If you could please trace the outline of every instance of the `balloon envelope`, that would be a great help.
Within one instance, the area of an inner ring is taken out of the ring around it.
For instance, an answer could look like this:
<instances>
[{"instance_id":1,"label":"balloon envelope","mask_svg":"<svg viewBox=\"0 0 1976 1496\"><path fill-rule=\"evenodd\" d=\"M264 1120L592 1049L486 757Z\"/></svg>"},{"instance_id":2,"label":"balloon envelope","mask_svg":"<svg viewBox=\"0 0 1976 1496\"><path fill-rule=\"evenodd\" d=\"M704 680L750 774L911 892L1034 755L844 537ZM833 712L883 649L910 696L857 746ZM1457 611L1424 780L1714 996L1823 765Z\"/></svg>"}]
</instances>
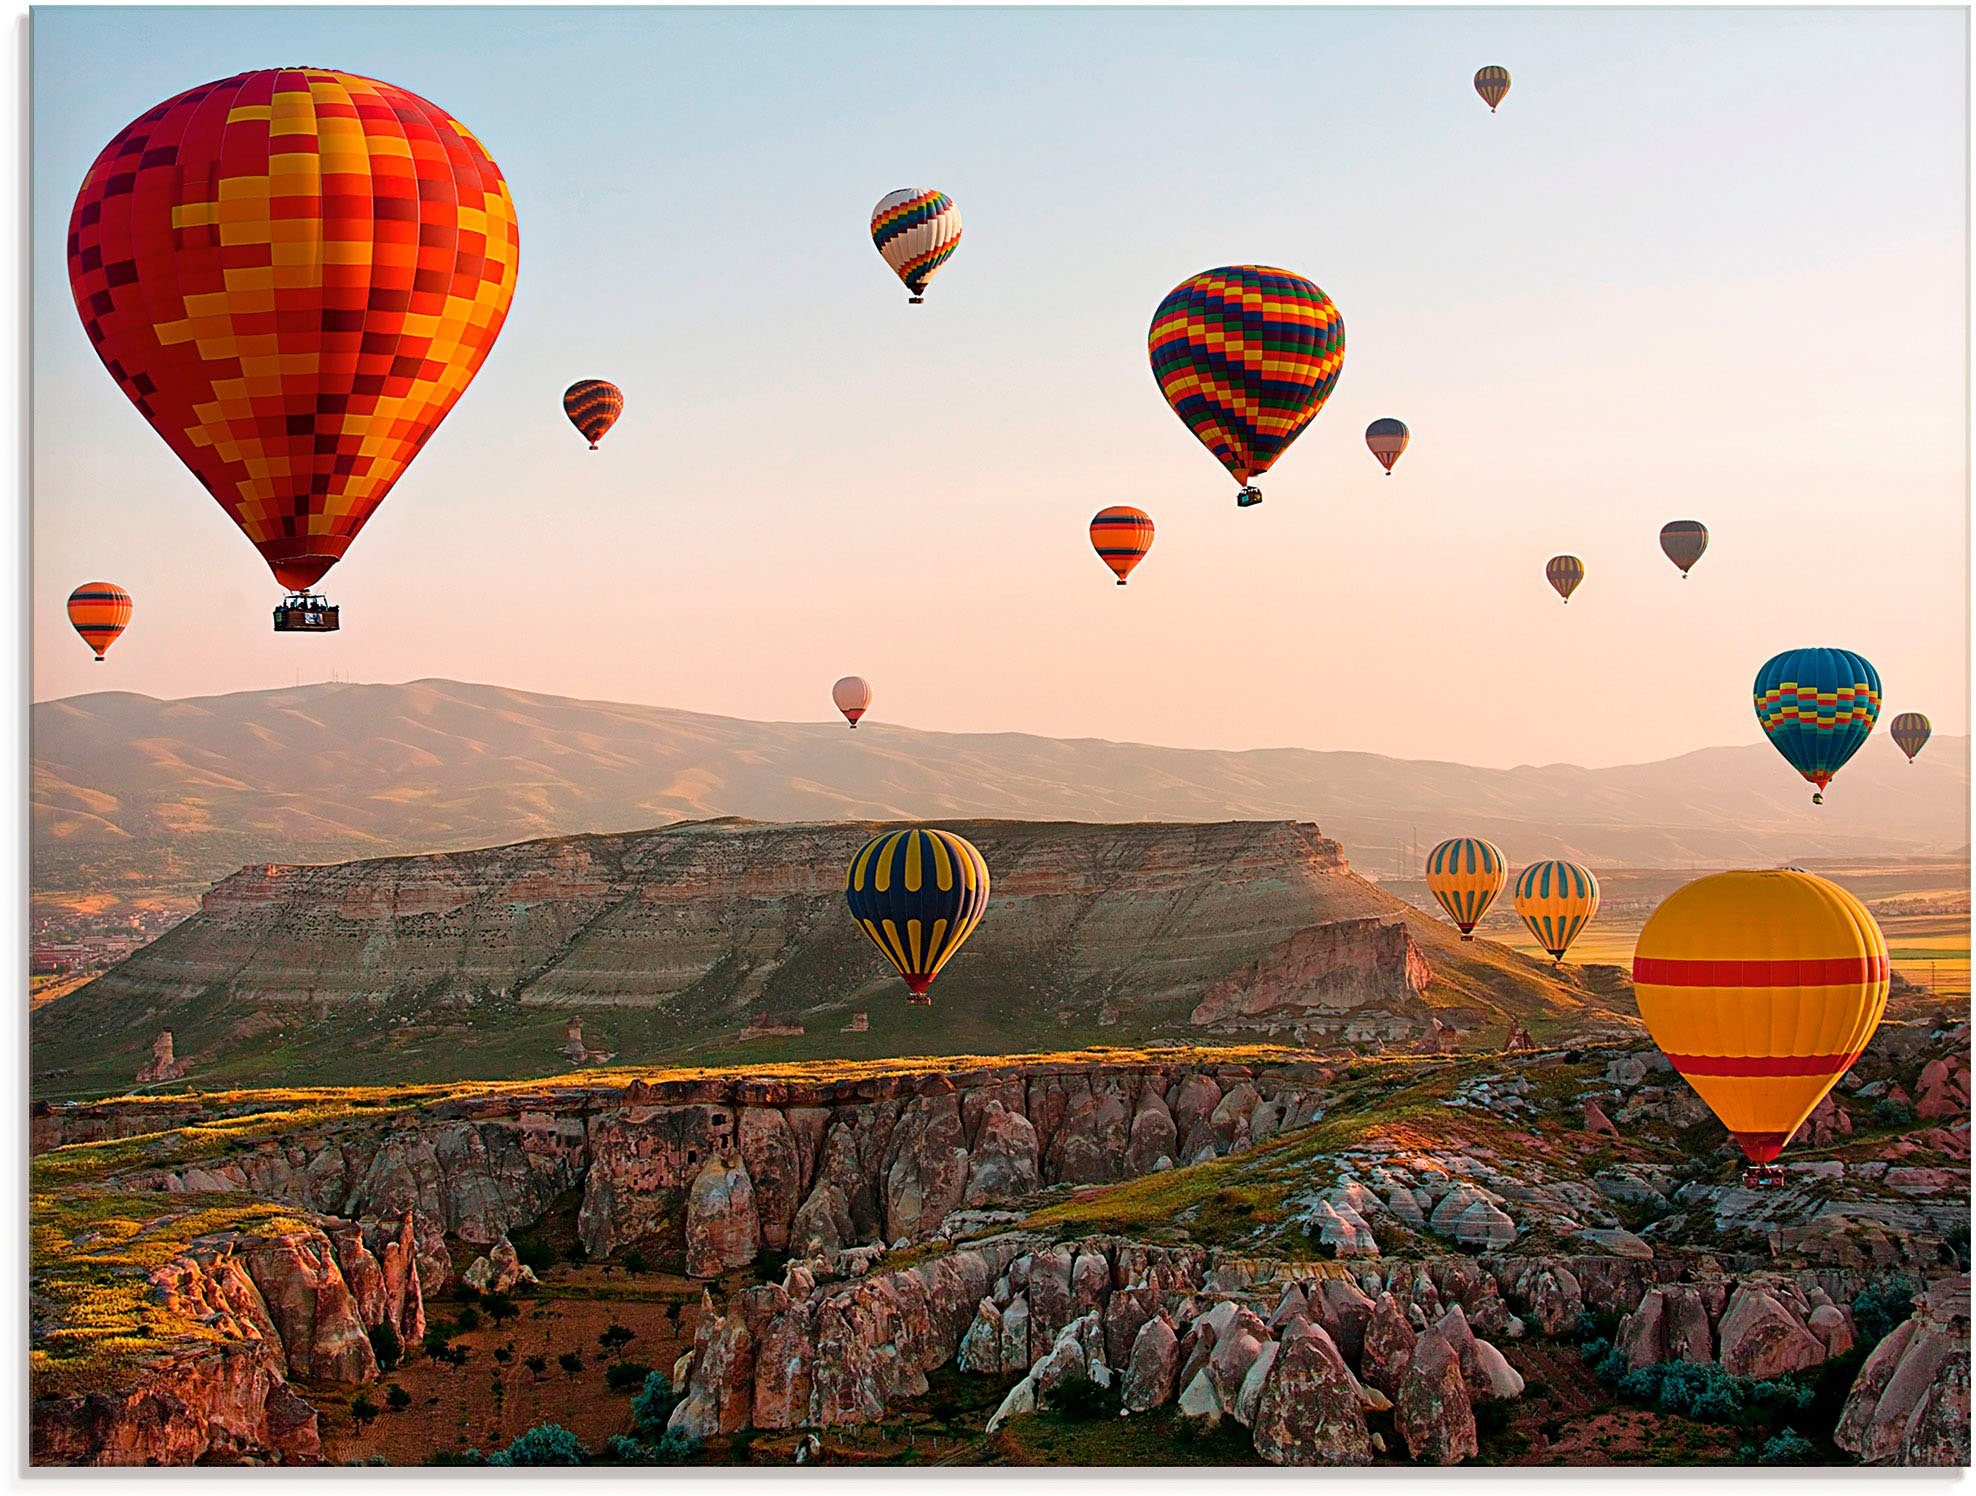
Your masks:
<instances>
[{"instance_id":1,"label":"balloon envelope","mask_svg":"<svg viewBox=\"0 0 1976 1496\"><path fill-rule=\"evenodd\" d=\"M1150 550L1154 537L1154 522L1143 510L1127 505L1114 505L1101 510L1091 521L1089 531L1091 541L1099 556L1115 575L1119 586L1126 585L1127 577Z\"/></svg>"},{"instance_id":2,"label":"balloon envelope","mask_svg":"<svg viewBox=\"0 0 1976 1496\"><path fill-rule=\"evenodd\" d=\"M128 625L133 613L133 600L123 588L109 582L90 582L77 587L68 598L67 611L72 625L100 662Z\"/></svg>"},{"instance_id":3,"label":"balloon envelope","mask_svg":"<svg viewBox=\"0 0 1976 1496\"><path fill-rule=\"evenodd\" d=\"M1469 939L1474 926L1484 916L1502 890L1507 878L1507 860L1494 844L1478 838L1456 838L1441 842L1428 853L1424 874L1430 891L1456 924L1464 940Z\"/></svg>"},{"instance_id":4,"label":"balloon envelope","mask_svg":"<svg viewBox=\"0 0 1976 1496\"><path fill-rule=\"evenodd\" d=\"M342 555L473 378L503 327L519 264L516 218L501 171L465 126L426 100L387 83L319 68L253 71L193 88L147 111L105 146L78 192L70 225L68 263L73 296L91 344L128 398L253 542L284 587L309 589Z\"/></svg>"},{"instance_id":5,"label":"balloon envelope","mask_svg":"<svg viewBox=\"0 0 1976 1496\"><path fill-rule=\"evenodd\" d=\"M1852 651L1836 648L1802 648L1782 652L1771 659L1758 671L1753 688L1754 709L1764 732L1783 757L1818 790L1813 802L1822 804L1822 790L1867 739L1878 717L1881 703L1880 679L1872 664Z\"/></svg>"},{"instance_id":6,"label":"balloon envelope","mask_svg":"<svg viewBox=\"0 0 1976 1496\"><path fill-rule=\"evenodd\" d=\"M1514 907L1540 946L1561 966L1564 954L1597 910L1601 894L1596 877L1582 865L1560 860L1545 860L1526 866L1518 877L1514 891Z\"/></svg>"},{"instance_id":7,"label":"balloon envelope","mask_svg":"<svg viewBox=\"0 0 1976 1496\"><path fill-rule=\"evenodd\" d=\"M1691 520L1677 520L1664 525L1660 533L1660 544L1663 551L1681 572L1684 578L1702 556L1708 545L1708 530L1700 522Z\"/></svg>"},{"instance_id":8,"label":"balloon envelope","mask_svg":"<svg viewBox=\"0 0 1976 1496\"><path fill-rule=\"evenodd\" d=\"M1888 951L1880 929L1860 902L1839 886L1805 872L1779 870L1723 872L1688 883L1659 905L1640 933L1632 968L1638 1011L1658 1047L1725 1125L1753 1163L1769 1163L1865 1047L1884 1013L1890 982Z\"/></svg>"},{"instance_id":9,"label":"balloon envelope","mask_svg":"<svg viewBox=\"0 0 1976 1496\"><path fill-rule=\"evenodd\" d=\"M1152 369L1166 402L1206 448L1242 484L1267 471L1316 415L1338 382L1345 351L1345 331L1338 309L1318 286L1301 276L1267 266L1239 265L1206 270L1179 284L1163 299L1153 318L1148 341Z\"/></svg>"},{"instance_id":10,"label":"balloon envelope","mask_svg":"<svg viewBox=\"0 0 1976 1496\"><path fill-rule=\"evenodd\" d=\"M1489 106L1492 114L1511 88L1511 76L1508 70L1498 65L1487 65L1478 70L1474 77L1474 86L1477 92Z\"/></svg>"},{"instance_id":11,"label":"balloon envelope","mask_svg":"<svg viewBox=\"0 0 1976 1496\"><path fill-rule=\"evenodd\" d=\"M947 194L931 189L909 188L889 193L874 207L870 225L872 240L884 259L908 289L911 301L920 302L930 279L952 257L963 233L960 211Z\"/></svg>"},{"instance_id":12,"label":"balloon envelope","mask_svg":"<svg viewBox=\"0 0 1976 1496\"><path fill-rule=\"evenodd\" d=\"M863 714L868 710L873 698L872 688L862 677L848 676L838 680L832 687L832 701L854 729Z\"/></svg>"},{"instance_id":13,"label":"balloon envelope","mask_svg":"<svg viewBox=\"0 0 1976 1496\"><path fill-rule=\"evenodd\" d=\"M846 901L859 926L901 974L915 1000L923 999L930 982L974 930L986 909L990 890L989 870L977 848L954 833L931 828L885 831L868 842L851 861L846 882Z\"/></svg>"},{"instance_id":14,"label":"balloon envelope","mask_svg":"<svg viewBox=\"0 0 1976 1496\"><path fill-rule=\"evenodd\" d=\"M1905 712L1896 716L1890 725L1890 733L1897 745L1911 764L1931 735L1931 723L1925 715L1915 712Z\"/></svg>"},{"instance_id":15,"label":"balloon envelope","mask_svg":"<svg viewBox=\"0 0 1976 1496\"><path fill-rule=\"evenodd\" d=\"M1389 474L1408 444L1411 435L1404 423L1394 418L1382 418L1371 423L1366 430L1366 441L1368 448Z\"/></svg>"},{"instance_id":16,"label":"balloon envelope","mask_svg":"<svg viewBox=\"0 0 1976 1496\"><path fill-rule=\"evenodd\" d=\"M1545 573L1548 581L1566 602L1584 578L1585 572L1584 564L1578 557L1571 555L1561 555L1552 557L1546 564Z\"/></svg>"},{"instance_id":17,"label":"balloon envelope","mask_svg":"<svg viewBox=\"0 0 1976 1496\"><path fill-rule=\"evenodd\" d=\"M600 440L621 416L624 404L622 391L613 384L603 380L587 379L572 384L563 395L563 406L568 418L589 443L591 450L596 450Z\"/></svg>"}]
</instances>

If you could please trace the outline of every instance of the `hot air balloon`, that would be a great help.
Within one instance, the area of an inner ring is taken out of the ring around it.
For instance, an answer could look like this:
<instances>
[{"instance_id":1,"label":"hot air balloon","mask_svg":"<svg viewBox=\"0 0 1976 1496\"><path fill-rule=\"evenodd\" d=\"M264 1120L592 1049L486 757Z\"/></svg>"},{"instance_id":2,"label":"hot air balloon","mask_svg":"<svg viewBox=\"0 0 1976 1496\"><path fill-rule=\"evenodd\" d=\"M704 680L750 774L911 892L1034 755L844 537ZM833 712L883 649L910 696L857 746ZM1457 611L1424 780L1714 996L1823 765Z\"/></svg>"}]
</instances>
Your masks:
<instances>
[{"instance_id":1,"label":"hot air balloon","mask_svg":"<svg viewBox=\"0 0 1976 1496\"><path fill-rule=\"evenodd\" d=\"M1493 114L1511 88L1511 76L1507 69L1496 65L1487 65L1478 70L1474 77L1475 90L1489 106Z\"/></svg>"},{"instance_id":2,"label":"hot air balloon","mask_svg":"<svg viewBox=\"0 0 1976 1496\"><path fill-rule=\"evenodd\" d=\"M1371 423L1366 430L1365 437L1368 448L1390 476L1393 467L1408 445L1410 433L1404 423L1394 418L1381 418Z\"/></svg>"},{"instance_id":3,"label":"hot air balloon","mask_svg":"<svg viewBox=\"0 0 1976 1496\"><path fill-rule=\"evenodd\" d=\"M1804 1120L1865 1048L1885 1009L1891 977L1885 937L1863 905L1840 886L1804 871L1740 871L1721 872L1684 885L1659 905L1640 933L1632 967L1638 1010L1656 1044L1734 1136L1753 1165L1769 1166Z\"/></svg>"},{"instance_id":4,"label":"hot air balloon","mask_svg":"<svg viewBox=\"0 0 1976 1496\"><path fill-rule=\"evenodd\" d=\"M1514 892L1514 906L1533 936L1559 967L1571 943L1595 914L1601 897L1597 879L1589 870L1577 864L1559 860L1545 860L1526 866L1518 877Z\"/></svg>"},{"instance_id":5,"label":"hot air balloon","mask_svg":"<svg viewBox=\"0 0 1976 1496\"><path fill-rule=\"evenodd\" d=\"M1245 508L1260 502L1263 495L1249 480L1267 471L1322 407L1338 381L1345 352L1345 332L1339 311L1319 287L1301 276L1270 267L1247 265L1215 268L1193 276L1169 292L1156 311L1149 334L1150 365L1169 406L1241 485L1237 505Z\"/></svg>"},{"instance_id":6,"label":"hot air balloon","mask_svg":"<svg viewBox=\"0 0 1976 1496\"><path fill-rule=\"evenodd\" d=\"M942 265L953 255L963 233L960 211L949 197L938 190L911 188L888 193L874 208L870 224L873 243L909 291L909 304L923 303L925 287Z\"/></svg>"},{"instance_id":7,"label":"hot air balloon","mask_svg":"<svg viewBox=\"0 0 1976 1496\"><path fill-rule=\"evenodd\" d=\"M869 708L873 698L872 688L862 677L848 676L836 681L832 689L832 698L836 707L847 719L851 728L855 729L860 718Z\"/></svg>"},{"instance_id":8,"label":"hot air balloon","mask_svg":"<svg viewBox=\"0 0 1976 1496\"><path fill-rule=\"evenodd\" d=\"M1545 572L1547 579L1567 604L1571 595L1583 579L1585 572L1584 563L1577 557L1569 554L1555 556L1546 563Z\"/></svg>"},{"instance_id":9,"label":"hot air balloon","mask_svg":"<svg viewBox=\"0 0 1976 1496\"><path fill-rule=\"evenodd\" d=\"M597 450L599 442L621 416L624 404L622 391L612 383L595 379L584 379L572 384L563 395L563 406L569 420L588 441L590 450Z\"/></svg>"},{"instance_id":10,"label":"hot air balloon","mask_svg":"<svg viewBox=\"0 0 1976 1496\"><path fill-rule=\"evenodd\" d=\"M927 986L978 925L991 892L989 870L979 851L962 837L943 829L918 828L884 832L867 842L849 864L845 896L854 919L904 977L913 1005L928 1005Z\"/></svg>"},{"instance_id":11,"label":"hot air balloon","mask_svg":"<svg viewBox=\"0 0 1976 1496\"><path fill-rule=\"evenodd\" d=\"M1115 575L1119 586L1126 585L1128 577L1151 548L1154 538L1154 522L1143 510L1127 505L1115 505L1103 509L1092 519L1089 529L1091 542L1099 556Z\"/></svg>"},{"instance_id":12,"label":"hot air balloon","mask_svg":"<svg viewBox=\"0 0 1976 1496\"><path fill-rule=\"evenodd\" d=\"M67 605L68 617L76 631L93 651L97 662L102 662L107 651L126 629L133 613L132 597L122 588L110 582L91 582L80 585L70 594Z\"/></svg>"},{"instance_id":13,"label":"hot air balloon","mask_svg":"<svg viewBox=\"0 0 1976 1496\"><path fill-rule=\"evenodd\" d=\"M1800 648L1777 654L1758 671L1752 691L1757 718L1774 747L1816 788L1812 803L1822 804L1825 786L1867 739L1881 710L1881 685L1876 669L1861 656L1839 648Z\"/></svg>"},{"instance_id":14,"label":"hot air balloon","mask_svg":"<svg viewBox=\"0 0 1976 1496\"><path fill-rule=\"evenodd\" d=\"M1890 734L1911 764L1931 736L1931 723L1925 715L1915 712L1904 712L1895 716L1890 725Z\"/></svg>"},{"instance_id":15,"label":"hot air balloon","mask_svg":"<svg viewBox=\"0 0 1976 1496\"><path fill-rule=\"evenodd\" d=\"M1660 532L1660 544L1664 553L1679 569L1684 580L1706 550L1709 538L1707 528L1696 520L1677 520L1664 525Z\"/></svg>"},{"instance_id":16,"label":"hot air balloon","mask_svg":"<svg viewBox=\"0 0 1976 1496\"><path fill-rule=\"evenodd\" d=\"M388 83L316 67L253 71L196 87L148 110L103 148L77 194L67 245L72 292L90 342L122 390L255 545L285 589L306 594L343 554L474 377L501 329L515 289L519 233L503 173L464 125L426 100ZM277 628L330 628L319 598L314 607L277 609Z\"/></svg>"},{"instance_id":17,"label":"hot air balloon","mask_svg":"<svg viewBox=\"0 0 1976 1496\"><path fill-rule=\"evenodd\" d=\"M1487 840L1465 837L1443 841L1431 850L1426 861L1426 881L1431 892L1458 927L1463 941L1472 940L1472 930L1499 896L1507 877L1507 862L1500 850Z\"/></svg>"}]
</instances>

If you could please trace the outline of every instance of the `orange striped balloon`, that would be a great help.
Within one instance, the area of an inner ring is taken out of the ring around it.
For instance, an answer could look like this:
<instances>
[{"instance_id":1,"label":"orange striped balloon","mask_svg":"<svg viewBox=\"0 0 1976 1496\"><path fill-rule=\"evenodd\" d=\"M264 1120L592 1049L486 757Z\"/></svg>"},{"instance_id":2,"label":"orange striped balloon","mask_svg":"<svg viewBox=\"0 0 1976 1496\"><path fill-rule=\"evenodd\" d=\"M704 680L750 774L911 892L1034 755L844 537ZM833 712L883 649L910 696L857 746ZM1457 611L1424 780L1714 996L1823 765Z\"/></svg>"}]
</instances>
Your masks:
<instances>
[{"instance_id":1,"label":"orange striped balloon","mask_svg":"<svg viewBox=\"0 0 1976 1496\"><path fill-rule=\"evenodd\" d=\"M1091 542L1100 558L1115 573L1118 586L1126 586L1128 576L1149 551L1154 539L1154 525L1149 515L1134 506L1116 505L1102 509L1090 522L1089 531Z\"/></svg>"},{"instance_id":2,"label":"orange striped balloon","mask_svg":"<svg viewBox=\"0 0 1976 1496\"><path fill-rule=\"evenodd\" d=\"M1866 1046L1885 1010L1890 982L1888 949L1879 927L1858 899L1836 884L1799 870L1721 872L1684 885L1657 908L1639 935L1632 972L1639 1012L1656 1044L1729 1130L1754 1164L1769 1164Z\"/></svg>"},{"instance_id":3,"label":"orange striped balloon","mask_svg":"<svg viewBox=\"0 0 1976 1496\"><path fill-rule=\"evenodd\" d=\"M571 422L588 441L591 450L597 450L598 443L623 413L624 401L621 389L604 380L586 379L577 382L568 388L563 398L564 409Z\"/></svg>"},{"instance_id":4,"label":"orange striped balloon","mask_svg":"<svg viewBox=\"0 0 1976 1496\"><path fill-rule=\"evenodd\" d=\"M109 647L116 642L128 625L133 613L133 599L123 588L109 582L90 582L76 588L69 597L67 608L71 624L95 653L96 661L100 663Z\"/></svg>"}]
</instances>

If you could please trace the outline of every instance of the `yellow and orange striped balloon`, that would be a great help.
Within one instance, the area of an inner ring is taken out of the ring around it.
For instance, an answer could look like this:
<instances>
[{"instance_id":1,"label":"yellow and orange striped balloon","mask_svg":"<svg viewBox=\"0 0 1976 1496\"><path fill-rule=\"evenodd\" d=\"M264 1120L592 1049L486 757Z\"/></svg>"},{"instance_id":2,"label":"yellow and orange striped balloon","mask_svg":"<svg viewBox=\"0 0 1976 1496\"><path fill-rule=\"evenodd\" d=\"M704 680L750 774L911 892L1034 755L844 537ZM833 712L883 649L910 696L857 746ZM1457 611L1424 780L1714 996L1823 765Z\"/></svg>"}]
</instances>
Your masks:
<instances>
[{"instance_id":1,"label":"yellow and orange striped balloon","mask_svg":"<svg viewBox=\"0 0 1976 1496\"><path fill-rule=\"evenodd\" d=\"M1128 576L1149 551L1153 543L1155 530L1152 519L1145 511L1129 505L1113 505L1100 510L1090 522L1089 533L1092 545L1105 565L1114 573L1119 586L1126 586Z\"/></svg>"},{"instance_id":2,"label":"yellow and orange striped balloon","mask_svg":"<svg viewBox=\"0 0 1976 1496\"><path fill-rule=\"evenodd\" d=\"M1882 932L1860 901L1834 883L1799 870L1729 871L1698 879L1677 890L1656 909L1638 938L1633 970L1637 1007L1655 1042L1756 1164L1769 1164L1865 1047L1884 1013L1890 985L1889 953Z\"/></svg>"},{"instance_id":3,"label":"yellow and orange striped balloon","mask_svg":"<svg viewBox=\"0 0 1976 1496\"><path fill-rule=\"evenodd\" d=\"M109 582L90 582L77 587L70 595L67 606L69 620L77 632L93 651L97 662L102 662L106 653L128 626L134 610L132 598L123 588Z\"/></svg>"}]
</instances>

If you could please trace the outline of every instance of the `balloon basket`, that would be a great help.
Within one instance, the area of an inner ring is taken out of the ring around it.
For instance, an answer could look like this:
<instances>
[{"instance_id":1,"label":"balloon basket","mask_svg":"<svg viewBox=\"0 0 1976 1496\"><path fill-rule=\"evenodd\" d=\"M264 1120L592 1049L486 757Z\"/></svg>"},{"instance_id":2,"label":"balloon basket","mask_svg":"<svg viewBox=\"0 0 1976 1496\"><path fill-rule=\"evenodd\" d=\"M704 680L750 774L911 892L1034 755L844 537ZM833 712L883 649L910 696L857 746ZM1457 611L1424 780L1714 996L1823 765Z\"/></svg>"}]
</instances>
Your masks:
<instances>
[{"instance_id":1,"label":"balloon basket","mask_svg":"<svg viewBox=\"0 0 1976 1496\"><path fill-rule=\"evenodd\" d=\"M272 611L274 632L332 632L340 630L340 607L329 603L319 594L299 593L286 597L283 603Z\"/></svg>"},{"instance_id":2,"label":"balloon basket","mask_svg":"<svg viewBox=\"0 0 1976 1496\"><path fill-rule=\"evenodd\" d=\"M1781 1167L1774 1164L1754 1165L1744 1170L1742 1177L1743 1187L1754 1189L1774 1189L1783 1187L1785 1183L1785 1176Z\"/></svg>"},{"instance_id":3,"label":"balloon basket","mask_svg":"<svg viewBox=\"0 0 1976 1496\"><path fill-rule=\"evenodd\" d=\"M1259 488L1252 486L1246 486L1239 490L1236 499L1237 506L1241 508L1252 507L1262 502L1263 495Z\"/></svg>"},{"instance_id":4,"label":"balloon basket","mask_svg":"<svg viewBox=\"0 0 1976 1496\"><path fill-rule=\"evenodd\" d=\"M907 1005L913 1007L930 1007L934 1004L929 994L908 994Z\"/></svg>"}]
</instances>

